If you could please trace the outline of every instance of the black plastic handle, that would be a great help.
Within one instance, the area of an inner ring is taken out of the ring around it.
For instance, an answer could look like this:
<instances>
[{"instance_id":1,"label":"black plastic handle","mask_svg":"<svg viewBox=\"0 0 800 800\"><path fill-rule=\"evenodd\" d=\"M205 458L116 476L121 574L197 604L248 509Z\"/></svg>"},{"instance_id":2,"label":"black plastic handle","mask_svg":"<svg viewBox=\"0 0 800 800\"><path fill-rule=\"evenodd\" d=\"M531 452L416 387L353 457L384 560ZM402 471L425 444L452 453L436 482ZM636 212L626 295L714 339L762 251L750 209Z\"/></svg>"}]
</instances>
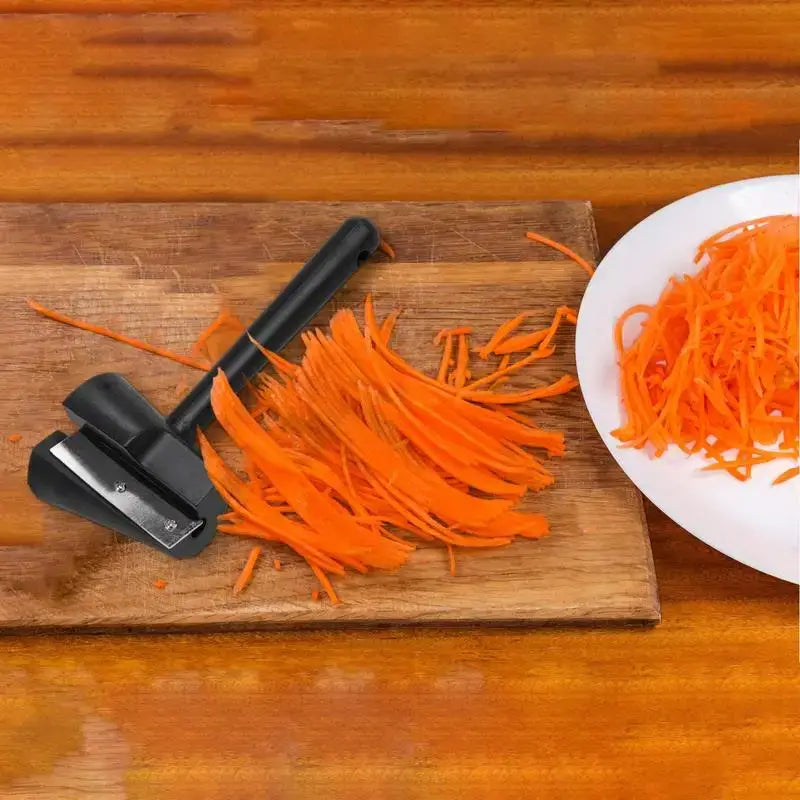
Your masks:
<instances>
[{"instance_id":1,"label":"black plastic handle","mask_svg":"<svg viewBox=\"0 0 800 800\"><path fill-rule=\"evenodd\" d=\"M380 231L369 219L354 217L345 221L340 227L301 269L271 304L249 327L248 333L264 347L273 351L279 351L299 333L356 271L362 262L374 253L380 243ZM206 427L213 418L210 402L211 385L218 368L223 370L235 391L239 391L247 380L266 366L266 359L245 333L203 378L167 418L168 425L187 442L194 446L196 427Z\"/></svg>"}]
</instances>

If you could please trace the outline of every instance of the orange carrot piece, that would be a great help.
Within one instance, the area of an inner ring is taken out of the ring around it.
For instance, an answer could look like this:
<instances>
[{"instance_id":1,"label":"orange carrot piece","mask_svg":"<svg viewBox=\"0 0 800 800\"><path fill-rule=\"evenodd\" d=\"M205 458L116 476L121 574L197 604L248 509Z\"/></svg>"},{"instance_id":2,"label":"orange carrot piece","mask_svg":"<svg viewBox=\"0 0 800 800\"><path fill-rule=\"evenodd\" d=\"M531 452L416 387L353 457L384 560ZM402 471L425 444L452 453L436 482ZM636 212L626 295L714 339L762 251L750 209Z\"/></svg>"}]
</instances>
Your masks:
<instances>
[{"instance_id":1,"label":"orange carrot piece","mask_svg":"<svg viewBox=\"0 0 800 800\"><path fill-rule=\"evenodd\" d=\"M434 344L439 345L446 336L456 336L473 334L473 326L459 326L461 327L449 328L443 328L437 333L434 339Z\"/></svg>"},{"instance_id":2,"label":"orange carrot piece","mask_svg":"<svg viewBox=\"0 0 800 800\"><path fill-rule=\"evenodd\" d=\"M166 581L162 579L157 579L153 582L153 586L157 589L161 590L165 588L168 585Z\"/></svg>"},{"instance_id":3,"label":"orange carrot piece","mask_svg":"<svg viewBox=\"0 0 800 800\"><path fill-rule=\"evenodd\" d=\"M277 571L281 571L282 567L281 562L279 559L275 558L274 560L273 558L273 568Z\"/></svg>"},{"instance_id":4,"label":"orange carrot piece","mask_svg":"<svg viewBox=\"0 0 800 800\"><path fill-rule=\"evenodd\" d=\"M466 386L466 390L473 390L481 386L494 383L500 378L517 372L535 361L550 357L554 352L553 348L537 350L525 357L510 365L506 362L504 367L502 363L499 369L489 375L477 380ZM503 357L507 359L511 356L507 355Z\"/></svg>"},{"instance_id":5,"label":"orange carrot piece","mask_svg":"<svg viewBox=\"0 0 800 800\"><path fill-rule=\"evenodd\" d=\"M445 343L438 373L436 378L439 383L446 383L447 375L452 359L452 348L453 340L452 335L447 335L445 339Z\"/></svg>"},{"instance_id":6,"label":"orange carrot piece","mask_svg":"<svg viewBox=\"0 0 800 800\"><path fill-rule=\"evenodd\" d=\"M495 352L496 347L522 325L526 319L533 315L533 311L527 311L521 313L515 317L502 323L496 330L487 344L478 350L480 357L485 360L491 353Z\"/></svg>"},{"instance_id":7,"label":"orange carrot piece","mask_svg":"<svg viewBox=\"0 0 800 800\"><path fill-rule=\"evenodd\" d=\"M33 300L28 298L27 303L29 307L41 315L50 319L127 344L143 351L151 353L199 370L206 371L211 367L209 363L175 353L165 348L155 346L141 340L118 333L108 328L72 318L66 315L48 308Z\"/></svg>"},{"instance_id":8,"label":"orange carrot piece","mask_svg":"<svg viewBox=\"0 0 800 800\"><path fill-rule=\"evenodd\" d=\"M234 584L233 593L237 595L242 592L251 581L256 563L260 556L262 549L260 546L253 546L249 554L245 566Z\"/></svg>"},{"instance_id":9,"label":"orange carrot piece","mask_svg":"<svg viewBox=\"0 0 800 800\"><path fill-rule=\"evenodd\" d=\"M391 245L387 242L381 238L378 249L386 255L387 255L390 260L395 260L396 256L395 252Z\"/></svg>"},{"instance_id":10,"label":"orange carrot piece","mask_svg":"<svg viewBox=\"0 0 800 800\"><path fill-rule=\"evenodd\" d=\"M11 433L7 438L7 440L11 443L17 443L21 441L22 439L22 435L18 433Z\"/></svg>"},{"instance_id":11,"label":"orange carrot piece","mask_svg":"<svg viewBox=\"0 0 800 800\"><path fill-rule=\"evenodd\" d=\"M589 262L567 246L535 232L527 232L526 237L530 240L549 246L565 255L585 270L591 278L594 273L594 269Z\"/></svg>"},{"instance_id":12,"label":"orange carrot piece","mask_svg":"<svg viewBox=\"0 0 800 800\"><path fill-rule=\"evenodd\" d=\"M341 601L337 595L330 581L324 571L312 563L311 568L321 585L333 605L337 605L341 604Z\"/></svg>"},{"instance_id":13,"label":"orange carrot piece","mask_svg":"<svg viewBox=\"0 0 800 800\"><path fill-rule=\"evenodd\" d=\"M458 389L463 388L467 380L467 376L469 353L469 342L468 335L464 333L458 333L458 348L457 353L454 386Z\"/></svg>"},{"instance_id":14,"label":"orange carrot piece","mask_svg":"<svg viewBox=\"0 0 800 800\"><path fill-rule=\"evenodd\" d=\"M785 482L790 480L800 475L800 467L795 466L785 471L775 478L772 482L773 485L778 485Z\"/></svg>"},{"instance_id":15,"label":"orange carrot piece","mask_svg":"<svg viewBox=\"0 0 800 800\"><path fill-rule=\"evenodd\" d=\"M320 596L319 590L314 589L316 590L312 590L311 595L311 600L315 602L319 602Z\"/></svg>"},{"instance_id":16,"label":"orange carrot piece","mask_svg":"<svg viewBox=\"0 0 800 800\"><path fill-rule=\"evenodd\" d=\"M456 565L454 551L453 547L450 543L446 543L447 552L448 552L449 571L451 576L454 577L456 576Z\"/></svg>"}]
</instances>

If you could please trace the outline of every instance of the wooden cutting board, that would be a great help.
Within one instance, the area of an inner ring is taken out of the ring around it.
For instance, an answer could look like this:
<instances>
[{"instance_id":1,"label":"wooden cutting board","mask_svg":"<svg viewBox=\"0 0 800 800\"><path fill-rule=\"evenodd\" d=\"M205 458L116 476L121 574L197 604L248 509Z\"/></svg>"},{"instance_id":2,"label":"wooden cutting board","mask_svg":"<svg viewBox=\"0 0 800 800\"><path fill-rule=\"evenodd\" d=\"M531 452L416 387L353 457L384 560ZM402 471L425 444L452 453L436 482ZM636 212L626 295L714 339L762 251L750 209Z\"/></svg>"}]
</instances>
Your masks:
<instances>
[{"instance_id":1,"label":"wooden cutting board","mask_svg":"<svg viewBox=\"0 0 800 800\"><path fill-rule=\"evenodd\" d=\"M431 335L441 327L471 323L478 342L520 309L539 309L544 323L557 304L579 305L586 278L581 269L554 251L524 239L529 228L560 240L594 261L597 248L590 205L582 202L534 202L519 204L399 203L357 204L310 203L107 205L0 205L0 341L4 342L0 386L0 540L21 543L0 549L0 628L161 629L327 626L359 624L658 622L657 587L640 497L609 456L593 428L578 392L536 404L532 414L539 424L566 430L569 454L552 462L558 483L527 502L550 518L552 535L540 541L521 541L495 551L457 552L457 577L450 577L443 548L422 547L405 567L393 574L352 575L338 581L341 607L310 600L316 584L306 565L281 546L268 547L249 590L234 598L231 589L251 543L221 534L198 558L179 562L34 500L25 483L29 448L55 428L70 429L60 402L76 385L99 371L121 371L164 412L175 404L178 388L197 378L193 370L94 335L38 318L24 304L25 297L184 353L223 304L251 320L343 218L353 214L371 215L398 253L393 264L381 255L364 267L316 322L324 323L336 307L359 304L371 290L381 313L402 306L395 346L422 368L433 369L440 357ZM572 329L560 332L557 355L510 383L517 388L575 372ZM273 556L283 562L280 572L272 568ZM166 589L154 588L156 578L167 581Z\"/></svg>"}]
</instances>

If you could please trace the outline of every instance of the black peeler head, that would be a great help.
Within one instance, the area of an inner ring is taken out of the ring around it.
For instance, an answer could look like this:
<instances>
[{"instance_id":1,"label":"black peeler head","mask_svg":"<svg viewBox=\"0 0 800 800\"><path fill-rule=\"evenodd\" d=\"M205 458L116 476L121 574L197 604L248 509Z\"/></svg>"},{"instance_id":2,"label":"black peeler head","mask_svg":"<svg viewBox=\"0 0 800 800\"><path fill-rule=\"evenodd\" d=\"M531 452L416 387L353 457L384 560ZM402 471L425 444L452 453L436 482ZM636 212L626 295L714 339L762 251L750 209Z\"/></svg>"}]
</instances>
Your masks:
<instances>
[{"instance_id":1,"label":"black peeler head","mask_svg":"<svg viewBox=\"0 0 800 800\"><path fill-rule=\"evenodd\" d=\"M278 351L299 332L380 245L380 232L367 218L355 217L345 221L253 323L246 332L165 419L126 379L115 373L100 374L83 383L66 398L63 405L80 430L70 436L56 430L35 447L29 460L28 483L34 494L43 501L96 522L176 558L195 555L210 542L216 531L216 517L227 508L208 478L201 457L195 449L196 429L207 426L213 417L210 400L211 385L217 370L223 370L237 391L267 363L259 346Z\"/></svg>"},{"instance_id":2,"label":"black peeler head","mask_svg":"<svg viewBox=\"0 0 800 800\"><path fill-rule=\"evenodd\" d=\"M216 531L216 516L224 511L225 505L209 480L199 454L186 442L169 429L165 420L127 380L118 374L106 373L92 378L79 386L64 401L68 414L81 428L71 436L57 431L35 446L29 462L28 483L35 495L46 502L89 519L177 558L196 555L211 541Z\"/></svg>"}]
</instances>

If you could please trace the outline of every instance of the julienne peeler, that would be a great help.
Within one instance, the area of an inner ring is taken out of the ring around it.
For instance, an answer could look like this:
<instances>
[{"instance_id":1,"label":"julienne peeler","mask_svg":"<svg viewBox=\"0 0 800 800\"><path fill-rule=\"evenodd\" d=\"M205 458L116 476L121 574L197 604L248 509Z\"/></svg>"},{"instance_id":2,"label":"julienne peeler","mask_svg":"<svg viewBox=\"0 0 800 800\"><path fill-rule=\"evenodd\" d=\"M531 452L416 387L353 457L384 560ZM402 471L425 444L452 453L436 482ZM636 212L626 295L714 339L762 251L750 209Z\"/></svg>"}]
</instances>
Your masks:
<instances>
[{"instance_id":1,"label":"julienne peeler","mask_svg":"<svg viewBox=\"0 0 800 800\"><path fill-rule=\"evenodd\" d=\"M167 417L162 416L121 374L105 373L83 382L62 402L69 416L80 428L70 436L57 430L34 447L29 460L28 483L36 498L118 532L176 558L194 556L210 543L216 531L216 519L227 507L210 482L196 447L196 430L211 423L210 389L214 375L221 368L237 393L268 361L249 337L271 351L280 351L311 320L380 245L378 228L367 218L352 218L345 221L244 334Z\"/></svg>"}]
</instances>

